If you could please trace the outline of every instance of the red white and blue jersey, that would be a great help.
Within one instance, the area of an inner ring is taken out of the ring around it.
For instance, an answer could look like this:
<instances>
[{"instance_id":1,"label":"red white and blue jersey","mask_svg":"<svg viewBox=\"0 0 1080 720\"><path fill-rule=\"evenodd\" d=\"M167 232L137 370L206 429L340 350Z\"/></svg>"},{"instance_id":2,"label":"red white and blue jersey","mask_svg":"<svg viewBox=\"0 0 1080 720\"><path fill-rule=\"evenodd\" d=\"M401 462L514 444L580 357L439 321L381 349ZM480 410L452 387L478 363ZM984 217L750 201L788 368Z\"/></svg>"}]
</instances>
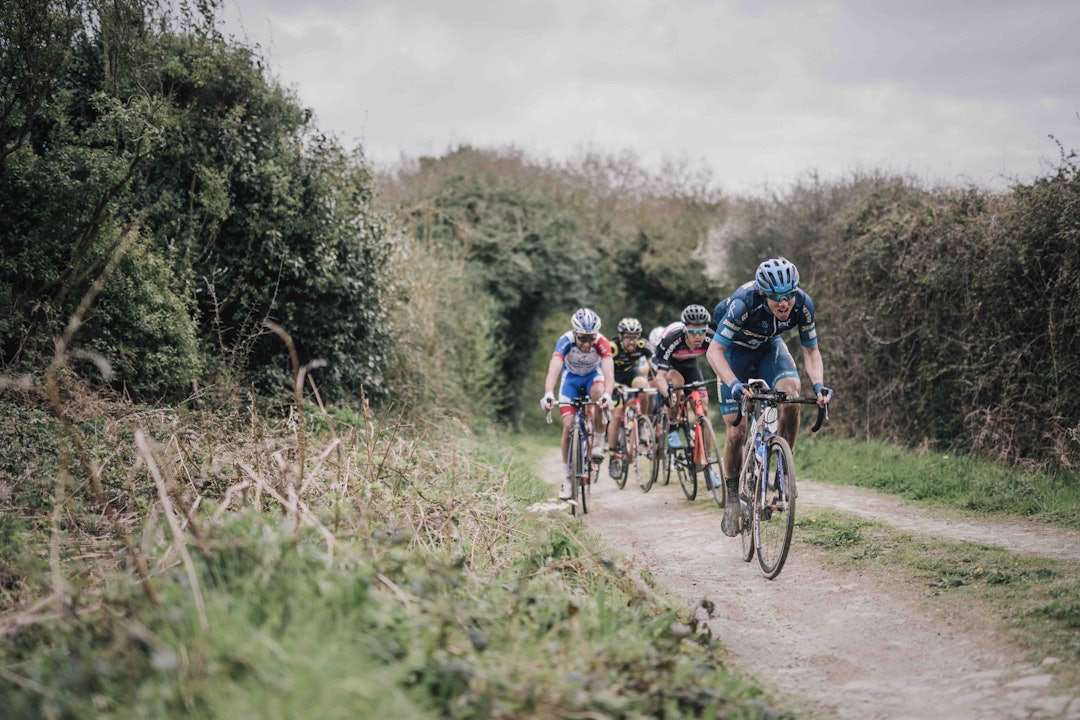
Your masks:
<instances>
[{"instance_id":1,"label":"red white and blue jersey","mask_svg":"<svg viewBox=\"0 0 1080 720\"><path fill-rule=\"evenodd\" d=\"M612 357L611 345L608 339L600 333L588 352L582 352L575 341L573 331L568 331L558 339L552 356L562 359L564 370L570 374L584 376L594 373L600 368L602 358Z\"/></svg>"}]
</instances>

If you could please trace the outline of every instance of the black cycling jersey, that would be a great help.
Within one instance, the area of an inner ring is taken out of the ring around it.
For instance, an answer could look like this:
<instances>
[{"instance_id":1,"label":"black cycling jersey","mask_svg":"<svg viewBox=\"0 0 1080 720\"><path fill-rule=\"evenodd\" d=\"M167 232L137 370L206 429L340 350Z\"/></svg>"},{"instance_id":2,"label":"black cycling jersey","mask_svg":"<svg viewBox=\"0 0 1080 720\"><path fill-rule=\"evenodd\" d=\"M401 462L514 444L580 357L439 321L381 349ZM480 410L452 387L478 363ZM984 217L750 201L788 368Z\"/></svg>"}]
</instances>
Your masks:
<instances>
[{"instance_id":1,"label":"black cycling jersey","mask_svg":"<svg viewBox=\"0 0 1080 720\"><path fill-rule=\"evenodd\" d=\"M640 338L631 347L623 348L621 338L616 338L611 341L611 347L614 364L615 374L630 373L637 368L642 357L652 358L652 351L648 348L645 340Z\"/></svg>"}]
</instances>

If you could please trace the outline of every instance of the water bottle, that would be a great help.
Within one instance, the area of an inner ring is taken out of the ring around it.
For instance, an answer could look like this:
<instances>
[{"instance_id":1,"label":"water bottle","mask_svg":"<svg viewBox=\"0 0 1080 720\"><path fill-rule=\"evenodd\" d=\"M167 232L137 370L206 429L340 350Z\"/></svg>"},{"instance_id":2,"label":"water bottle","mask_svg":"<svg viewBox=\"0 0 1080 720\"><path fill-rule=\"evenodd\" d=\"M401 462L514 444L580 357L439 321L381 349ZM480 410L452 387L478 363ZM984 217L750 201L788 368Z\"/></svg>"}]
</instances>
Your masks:
<instances>
[{"instance_id":1,"label":"water bottle","mask_svg":"<svg viewBox=\"0 0 1080 720\"><path fill-rule=\"evenodd\" d=\"M760 433L757 433L754 440L757 463L760 467L764 463L766 452L766 444L762 441L762 437Z\"/></svg>"}]
</instances>

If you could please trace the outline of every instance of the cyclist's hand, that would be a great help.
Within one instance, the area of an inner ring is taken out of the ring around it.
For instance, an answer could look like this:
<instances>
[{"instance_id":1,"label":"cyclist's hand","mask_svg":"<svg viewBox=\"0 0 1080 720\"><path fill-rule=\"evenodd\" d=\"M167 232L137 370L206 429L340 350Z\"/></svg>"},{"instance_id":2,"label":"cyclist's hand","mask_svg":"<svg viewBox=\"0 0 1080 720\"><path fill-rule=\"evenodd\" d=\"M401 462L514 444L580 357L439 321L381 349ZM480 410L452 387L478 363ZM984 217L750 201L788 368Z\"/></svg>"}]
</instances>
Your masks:
<instances>
[{"instance_id":1,"label":"cyclist's hand","mask_svg":"<svg viewBox=\"0 0 1080 720\"><path fill-rule=\"evenodd\" d=\"M818 382L813 384L813 389L818 399L818 405L824 405L832 401L834 394L832 389L824 386L823 383Z\"/></svg>"},{"instance_id":2,"label":"cyclist's hand","mask_svg":"<svg viewBox=\"0 0 1080 720\"><path fill-rule=\"evenodd\" d=\"M737 403L741 402L742 398L746 393L745 385L739 381L735 381L728 387L733 400Z\"/></svg>"},{"instance_id":3,"label":"cyclist's hand","mask_svg":"<svg viewBox=\"0 0 1080 720\"><path fill-rule=\"evenodd\" d=\"M602 409L610 409L612 406L612 398L608 393L604 393L599 400L599 404Z\"/></svg>"},{"instance_id":4,"label":"cyclist's hand","mask_svg":"<svg viewBox=\"0 0 1080 720\"><path fill-rule=\"evenodd\" d=\"M552 392L546 392L540 401L540 405L542 409L546 411L550 410L554 407L555 403L555 398Z\"/></svg>"}]
</instances>

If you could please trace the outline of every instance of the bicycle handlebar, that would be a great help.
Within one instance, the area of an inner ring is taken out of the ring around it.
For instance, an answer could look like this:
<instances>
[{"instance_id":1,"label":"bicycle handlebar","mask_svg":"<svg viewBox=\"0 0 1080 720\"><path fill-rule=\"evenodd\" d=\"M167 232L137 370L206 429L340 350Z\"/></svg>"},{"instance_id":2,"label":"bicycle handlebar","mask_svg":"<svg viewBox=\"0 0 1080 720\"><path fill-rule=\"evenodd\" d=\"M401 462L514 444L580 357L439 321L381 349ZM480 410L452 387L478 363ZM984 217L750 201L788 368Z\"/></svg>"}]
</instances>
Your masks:
<instances>
[{"instance_id":1,"label":"bicycle handlebar","mask_svg":"<svg viewBox=\"0 0 1080 720\"><path fill-rule=\"evenodd\" d=\"M748 389L744 394L739 406L737 416L732 425L737 427L745 413L745 408L750 402L760 401L770 405L791 404L810 404L817 405L817 396L797 397L788 397L786 393L782 391L767 390L754 392ZM828 419L828 402L824 405L818 405L818 411L816 420L810 432L817 432L824 421Z\"/></svg>"},{"instance_id":2,"label":"bicycle handlebar","mask_svg":"<svg viewBox=\"0 0 1080 720\"><path fill-rule=\"evenodd\" d=\"M673 393L682 390L693 390L707 387L714 384L715 380L700 380L680 385L669 385L669 393Z\"/></svg>"},{"instance_id":3,"label":"bicycle handlebar","mask_svg":"<svg viewBox=\"0 0 1080 720\"><path fill-rule=\"evenodd\" d=\"M600 403L584 397L578 397L573 399L569 405L576 409L580 409L589 406L599 406ZM602 408L602 415L605 425L609 423L611 417L609 408ZM549 425L552 421L552 409L546 410L546 420Z\"/></svg>"}]
</instances>

